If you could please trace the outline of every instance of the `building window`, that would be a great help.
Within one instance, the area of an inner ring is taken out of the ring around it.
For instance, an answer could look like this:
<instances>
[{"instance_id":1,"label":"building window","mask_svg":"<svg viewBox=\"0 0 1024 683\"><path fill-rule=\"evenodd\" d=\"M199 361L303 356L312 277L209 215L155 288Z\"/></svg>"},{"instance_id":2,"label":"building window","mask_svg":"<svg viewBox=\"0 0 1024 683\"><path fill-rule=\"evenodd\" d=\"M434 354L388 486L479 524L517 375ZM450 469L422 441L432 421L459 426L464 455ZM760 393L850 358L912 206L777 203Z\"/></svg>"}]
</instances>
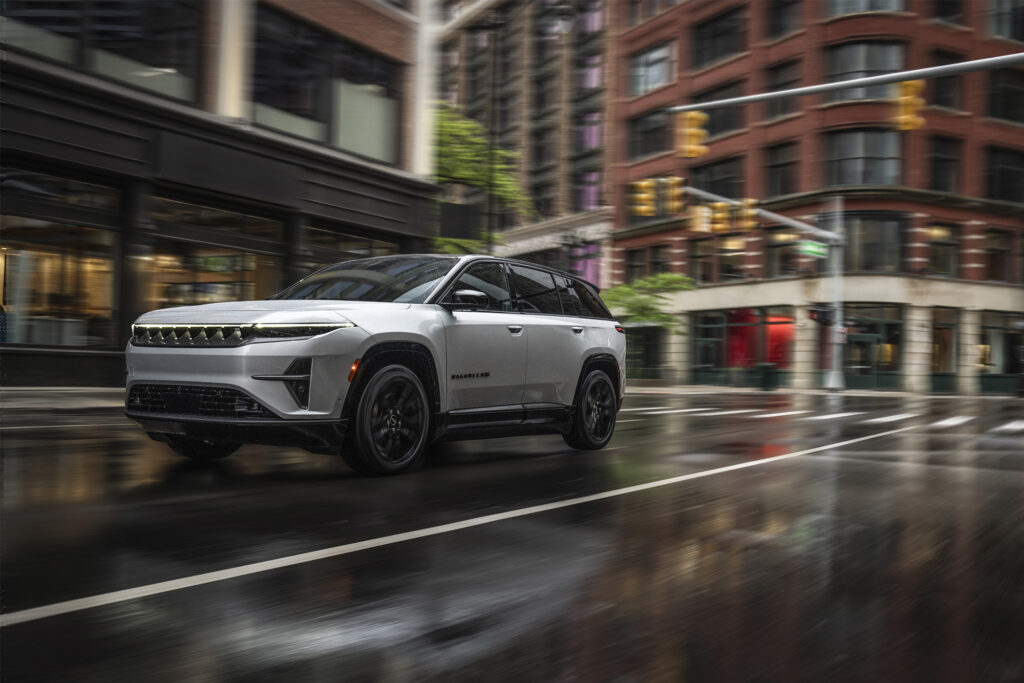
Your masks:
<instances>
[{"instance_id":1,"label":"building window","mask_svg":"<svg viewBox=\"0 0 1024 683\"><path fill-rule=\"evenodd\" d=\"M769 0L767 19L768 27L767 38L773 38L780 37L797 30L802 27L801 8L801 0Z\"/></svg>"},{"instance_id":2,"label":"building window","mask_svg":"<svg viewBox=\"0 0 1024 683\"><path fill-rule=\"evenodd\" d=\"M827 133L826 138L826 183L831 186L860 185L898 185L901 178L900 138L898 132L883 130L858 130Z\"/></svg>"},{"instance_id":3,"label":"building window","mask_svg":"<svg viewBox=\"0 0 1024 683\"><path fill-rule=\"evenodd\" d=\"M550 183L545 183L533 186L532 197L535 209L540 216L545 219L550 218L555 216L555 186Z\"/></svg>"},{"instance_id":4,"label":"building window","mask_svg":"<svg viewBox=\"0 0 1024 683\"><path fill-rule=\"evenodd\" d=\"M800 257L798 247L801 235L790 228L773 228L765 231L765 254L766 276L772 278L799 274L799 265Z\"/></svg>"},{"instance_id":5,"label":"building window","mask_svg":"<svg viewBox=\"0 0 1024 683\"><path fill-rule=\"evenodd\" d=\"M987 196L991 199L1000 200L1017 203L1021 202L1021 192L1020 188L1024 187L1024 152L1007 148L989 147L987 151Z\"/></svg>"},{"instance_id":6,"label":"building window","mask_svg":"<svg viewBox=\"0 0 1024 683\"><path fill-rule=\"evenodd\" d=\"M903 0L827 0L826 16L837 16L854 13L874 11L898 11L902 10L904 4Z\"/></svg>"},{"instance_id":7,"label":"building window","mask_svg":"<svg viewBox=\"0 0 1024 683\"><path fill-rule=\"evenodd\" d=\"M39 2L35 0L7 0L1 4L4 21L4 45L87 70L128 85L180 100L191 101L195 99L200 49L200 3L195 0L171 0L131 3Z\"/></svg>"},{"instance_id":8,"label":"building window","mask_svg":"<svg viewBox=\"0 0 1024 683\"><path fill-rule=\"evenodd\" d=\"M928 228L930 253L929 258L929 270L932 274L950 277L956 277L958 273L958 261L959 247L958 230L955 226L945 225L933 225Z\"/></svg>"},{"instance_id":9,"label":"building window","mask_svg":"<svg viewBox=\"0 0 1024 683\"><path fill-rule=\"evenodd\" d=\"M693 168L693 184L696 188L726 197L737 198L744 197L743 157L735 157Z\"/></svg>"},{"instance_id":10,"label":"building window","mask_svg":"<svg viewBox=\"0 0 1024 683\"><path fill-rule=\"evenodd\" d=\"M949 75L931 79L931 96L929 104L936 106L957 110L961 109L962 75ZM934 66L941 66L960 63L965 60L961 54L944 51L934 51L933 56Z\"/></svg>"},{"instance_id":11,"label":"building window","mask_svg":"<svg viewBox=\"0 0 1024 683\"><path fill-rule=\"evenodd\" d=\"M982 311L981 319L981 337L977 352L978 371L982 374L982 393L988 393L993 390L1003 389L1012 391L1015 387L1010 383L986 387L988 376L997 375L1011 376L1016 382L1016 376L1024 372L1024 317L1017 313L1010 313L995 311Z\"/></svg>"},{"instance_id":12,"label":"building window","mask_svg":"<svg viewBox=\"0 0 1024 683\"><path fill-rule=\"evenodd\" d=\"M989 21L990 33L994 36L1002 37L1024 42L1024 3L1019 0L989 0Z\"/></svg>"},{"instance_id":13,"label":"building window","mask_svg":"<svg viewBox=\"0 0 1024 683\"><path fill-rule=\"evenodd\" d=\"M316 269L337 263L356 259L398 254L401 246L396 242L376 240L360 236L343 233L326 227L304 227L303 232L304 242L310 253L311 267Z\"/></svg>"},{"instance_id":14,"label":"building window","mask_svg":"<svg viewBox=\"0 0 1024 683\"><path fill-rule=\"evenodd\" d=\"M673 49L673 43L664 43L653 48L630 57L630 95L635 96L640 95L672 82L673 78L673 61L672 57Z\"/></svg>"},{"instance_id":15,"label":"building window","mask_svg":"<svg viewBox=\"0 0 1024 683\"><path fill-rule=\"evenodd\" d=\"M577 31L582 34L594 33L603 30L604 26L604 9L602 0L588 0L579 4L579 15L577 23Z\"/></svg>"},{"instance_id":16,"label":"building window","mask_svg":"<svg viewBox=\"0 0 1024 683\"><path fill-rule=\"evenodd\" d=\"M715 136L742 129L745 125L745 107L740 105L725 107L716 107L708 111L709 118L706 126L709 136ZM737 82L709 90L694 96L694 102L698 103L714 101L743 96L743 88L742 83Z\"/></svg>"},{"instance_id":17,"label":"building window","mask_svg":"<svg viewBox=\"0 0 1024 683\"><path fill-rule=\"evenodd\" d=\"M1009 269L1010 261L1010 234L1004 231L990 230L985 234L984 249L984 279L992 281L1010 281Z\"/></svg>"},{"instance_id":18,"label":"building window","mask_svg":"<svg viewBox=\"0 0 1024 683\"><path fill-rule=\"evenodd\" d=\"M1018 123L1024 123L1024 70L1007 68L994 70L990 74L989 103L989 116Z\"/></svg>"},{"instance_id":19,"label":"building window","mask_svg":"<svg viewBox=\"0 0 1024 683\"><path fill-rule=\"evenodd\" d=\"M631 283L646 276L646 255L644 249L627 250L626 267L626 282Z\"/></svg>"},{"instance_id":20,"label":"building window","mask_svg":"<svg viewBox=\"0 0 1024 683\"><path fill-rule=\"evenodd\" d=\"M534 166L542 166L551 163L555 160L555 149L554 134L552 129L541 129L533 131L532 136L532 153L531 164Z\"/></svg>"},{"instance_id":21,"label":"building window","mask_svg":"<svg viewBox=\"0 0 1024 683\"><path fill-rule=\"evenodd\" d=\"M847 214L845 221L848 241L845 251L845 270L852 272L898 272L900 263L903 229L903 219L896 215L880 213L864 215Z\"/></svg>"},{"instance_id":22,"label":"building window","mask_svg":"<svg viewBox=\"0 0 1024 683\"><path fill-rule=\"evenodd\" d=\"M547 79L536 79L533 84L533 101L535 114L541 114L545 112L555 104L555 98Z\"/></svg>"},{"instance_id":23,"label":"building window","mask_svg":"<svg viewBox=\"0 0 1024 683\"><path fill-rule=\"evenodd\" d=\"M930 188L935 191L948 192L957 192L959 188L959 168L961 152L961 141L953 138L934 136L931 141L931 155Z\"/></svg>"},{"instance_id":24,"label":"building window","mask_svg":"<svg viewBox=\"0 0 1024 683\"><path fill-rule=\"evenodd\" d=\"M601 204L601 184L602 180L600 171L587 172L574 174L574 210L578 212L596 210Z\"/></svg>"},{"instance_id":25,"label":"building window","mask_svg":"<svg viewBox=\"0 0 1024 683\"><path fill-rule=\"evenodd\" d=\"M603 55L589 55L581 58L578 62L576 83L579 90L589 90L603 87L604 82L603 75Z\"/></svg>"},{"instance_id":26,"label":"building window","mask_svg":"<svg viewBox=\"0 0 1024 683\"><path fill-rule=\"evenodd\" d=\"M719 15L693 28L694 59L693 68L698 68L745 50L746 46L746 7L740 7Z\"/></svg>"},{"instance_id":27,"label":"building window","mask_svg":"<svg viewBox=\"0 0 1024 683\"><path fill-rule=\"evenodd\" d=\"M115 328L114 268L116 249L115 232L12 215L1 215L0 220L0 300L0 343L54 346L114 346L123 342Z\"/></svg>"},{"instance_id":28,"label":"building window","mask_svg":"<svg viewBox=\"0 0 1024 683\"><path fill-rule=\"evenodd\" d=\"M933 0L934 10L934 17L942 21L957 24L965 24L964 5L964 0Z\"/></svg>"},{"instance_id":29,"label":"building window","mask_svg":"<svg viewBox=\"0 0 1024 683\"><path fill-rule=\"evenodd\" d=\"M718 270L719 280L723 281L745 278L744 260L746 248L746 238L741 235L730 235L717 237Z\"/></svg>"},{"instance_id":30,"label":"building window","mask_svg":"<svg viewBox=\"0 0 1024 683\"><path fill-rule=\"evenodd\" d=\"M258 6L253 79L254 122L301 137L321 141L363 156L388 163L397 162L400 67L396 63L262 4ZM471 97L475 86L470 83Z\"/></svg>"},{"instance_id":31,"label":"building window","mask_svg":"<svg viewBox=\"0 0 1024 683\"><path fill-rule=\"evenodd\" d=\"M599 112L588 112L578 116L576 126L576 151L579 152L596 149L602 147L602 114Z\"/></svg>"},{"instance_id":32,"label":"building window","mask_svg":"<svg viewBox=\"0 0 1024 683\"><path fill-rule=\"evenodd\" d=\"M785 371L791 367L796 322L793 307L782 306L767 308L742 308L719 311L703 311L692 315L693 339L694 381L700 383L744 385L757 385L760 381L760 373L756 369L760 364L769 363L777 370Z\"/></svg>"},{"instance_id":33,"label":"building window","mask_svg":"<svg viewBox=\"0 0 1024 683\"><path fill-rule=\"evenodd\" d=\"M668 245L657 245L650 247L649 253L649 275L657 275L671 272L670 254Z\"/></svg>"},{"instance_id":34,"label":"building window","mask_svg":"<svg viewBox=\"0 0 1024 683\"><path fill-rule=\"evenodd\" d=\"M694 240L690 241L688 257L690 276L696 283L703 284L714 282L714 239L706 238L707 239Z\"/></svg>"},{"instance_id":35,"label":"building window","mask_svg":"<svg viewBox=\"0 0 1024 683\"><path fill-rule=\"evenodd\" d=\"M642 19L642 5L641 0L629 0L627 9L628 19L628 26L634 26L639 24Z\"/></svg>"},{"instance_id":36,"label":"building window","mask_svg":"<svg viewBox=\"0 0 1024 683\"><path fill-rule=\"evenodd\" d=\"M798 164L799 160L797 143L786 143L767 148L766 155L766 180L765 197L773 197L795 193L799 191Z\"/></svg>"},{"instance_id":37,"label":"building window","mask_svg":"<svg viewBox=\"0 0 1024 683\"><path fill-rule=\"evenodd\" d=\"M776 92L799 87L801 81L799 60L794 60L770 67L767 71L767 82L769 91ZM767 118L771 119L797 112L798 108L798 97L794 96L771 99L765 103Z\"/></svg>"},{"instance_id":38,"label":"building window","mask_svg":"<svg viewBox=\"0 0 1024 683\"><path fill-rule=\"evenodd\" d=\"M663 110L660 110L629 120L629 159L636 159L654 154L666 152L672 150L672 131L670 115Z\"/></svg>"},{"instance_id":39,"label":"building window","mask_svg":"<svg viewBox=\"0 0 1024 683\"><path fill-rule=\"evenodd\" d=\"M904 45L896 43L876 42L860 42L832 46L827 49L827 78L829 82L837 82L901 71L904 63ZM849 88L826 93L826 102L832 102L860 99L888 99L891 95L893 86L889 84Z\"/></svg>"}]
</instances>

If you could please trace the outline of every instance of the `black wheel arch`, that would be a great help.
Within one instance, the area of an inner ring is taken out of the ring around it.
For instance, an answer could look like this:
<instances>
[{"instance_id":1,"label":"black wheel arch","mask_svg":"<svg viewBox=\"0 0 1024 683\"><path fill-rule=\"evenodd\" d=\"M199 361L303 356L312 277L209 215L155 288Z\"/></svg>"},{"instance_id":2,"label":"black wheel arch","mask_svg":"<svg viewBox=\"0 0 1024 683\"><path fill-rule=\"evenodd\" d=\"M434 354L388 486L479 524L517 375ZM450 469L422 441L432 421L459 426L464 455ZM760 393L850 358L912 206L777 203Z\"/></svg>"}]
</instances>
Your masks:
<instances>
[{"instance_id":1,"label":"black wheel arch","mask_svg":"<svg viewBox=\"0 0 1024 683\"><path fill-rule=\"evenodd\" d=\"M614 387L617 407L621 407L621 381L618 362L612 354L604 353L598 353L590 356L584 361L574 393L572 406L574 415L580 390L585 379L590 372L595 369L600 369L606 372Z\"/></svg>"},{"instance_id":2,"label":"black wheel arch","mask_svg":"<svg viewBox=\"0 0 1024 683\"><path fill-rule=\"evenodd\" d=\"M440 388L436 364L431 351L424 345L416 342L395 341L381 343L372 347L363 354L346 396L342 411L342 418L351 418L357 399L365 386L376 370L390 364L400 364L410 368L418 377L426 390L431 403L432 421L436 426L441 405Z\"/></svg>"}]
</instances>

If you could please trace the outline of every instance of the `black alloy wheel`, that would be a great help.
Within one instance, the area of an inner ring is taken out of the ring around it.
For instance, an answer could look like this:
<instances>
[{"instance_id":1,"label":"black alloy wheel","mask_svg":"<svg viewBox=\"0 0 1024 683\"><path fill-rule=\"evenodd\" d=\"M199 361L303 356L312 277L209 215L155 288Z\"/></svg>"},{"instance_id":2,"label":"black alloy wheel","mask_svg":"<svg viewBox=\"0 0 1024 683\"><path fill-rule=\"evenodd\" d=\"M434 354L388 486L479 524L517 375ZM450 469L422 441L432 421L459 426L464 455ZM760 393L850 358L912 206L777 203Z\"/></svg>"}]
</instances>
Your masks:
<instances>
[{"instance_id":1,"label":"black alloy wheel","mask_svg":"<svg viewBox=\"0 0 1024 683\"><path fill-rule=\"evenodd\" d=\"M357 472L369 474L390 474L411 469L421 464L429 432L430 419L429 404L422 382L413 371L403 365L389 365L378 370L371 378L362 392L358 402L354 427L353 441L343 454L347 463Z\"/></svg>"},{"instance_id":2,"label":"black alloy wheel","mask_svg":"<svg viewBox=\"0 0 1024 683\"><path fill-rule=\"evenodd\" d=\"M170 436L167 444L177 453L194 460L205 461L223 458L231 455L241 447L241 443L214 441L176 436Z\"/></svg>"},{"instance_id":3,"label":"black alloy wheel","mask_svg":"<svg viewBox=\"0 0 1024 683\"><path fill-rule=\"evenodd\" d=\"M612 437L615 425L617 401L615 394L615 387L605 371L597 369L588 373L580 389L574 409L572 424L569 432L562 437L571 448L589 450L596 450L604 447Z\"/></svg>"}]
</instances>

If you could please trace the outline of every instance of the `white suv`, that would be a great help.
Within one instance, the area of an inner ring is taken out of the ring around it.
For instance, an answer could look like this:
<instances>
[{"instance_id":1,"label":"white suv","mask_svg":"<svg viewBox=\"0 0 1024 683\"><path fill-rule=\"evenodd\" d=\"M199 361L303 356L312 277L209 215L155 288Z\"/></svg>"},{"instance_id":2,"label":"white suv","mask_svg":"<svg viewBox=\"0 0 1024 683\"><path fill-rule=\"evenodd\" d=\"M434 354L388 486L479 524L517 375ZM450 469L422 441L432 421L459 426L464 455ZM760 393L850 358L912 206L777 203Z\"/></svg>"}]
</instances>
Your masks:
<instances>
[{"instance_id":1,"label":"white suv","mask_svg":"<svg viewBox=\"0 0 1024 683\"><path fill-rule=\"evenodd\" d=\"M523 262L484 256L400 255L349 261L320 270L267 300L168 308L144 314L135 322L127 349L126 412L153 438L192 458L216 458L230 455L244 443L294 445L316 452L340 453L352 468L363 473L396 473L420 464L432 441L560 432L570 447L599 450L611 439L625 387L625 335L598 296L597 287L565 273Z\"/></svg>"}]
</instances>

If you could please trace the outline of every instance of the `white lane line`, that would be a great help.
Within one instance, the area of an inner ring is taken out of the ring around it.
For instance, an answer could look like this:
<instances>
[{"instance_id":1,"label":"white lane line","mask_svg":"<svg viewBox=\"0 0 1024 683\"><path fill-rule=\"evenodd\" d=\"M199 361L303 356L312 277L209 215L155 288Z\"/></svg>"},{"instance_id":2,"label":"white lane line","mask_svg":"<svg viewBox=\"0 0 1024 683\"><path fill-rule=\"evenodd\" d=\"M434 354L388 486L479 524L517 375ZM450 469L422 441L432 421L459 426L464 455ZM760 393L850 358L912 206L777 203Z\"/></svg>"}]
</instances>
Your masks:
<instances>
[{"instance_id":1,"label":"white lane line","mask_svg":"<svg viewBox=\"0 0 1024 683\"><path fill-rule=\"evenodd\" d=\"M466 529L639 492L724 473L765 465L903 432L916 427L908 426L836 443L829 444L782 455L740 463L584 496L479 517L471 519L382 537L191 576L12 612L0 615L0 627L4 627L73 612L133 600L307 563Z\"/></svg>"},{"instance_id":2,"label":"white lane line","mask_svg":"<svg viewBox=\"0 0 1024 683\"><path fill-rule=\"evenodd\" d=\"M728 410L705 413L700 417L721 416L757 412L761 412L762 409L740 409L736 410Z\"/></svg>"},{"instance_id":3,"label":"white lane line","mask_svg":"<svg viewBox=\"0 0 1024 683\"><path fill-rule=\"evenodd\" d=\"M835 419L863 414L863 412L844 412L840 413L833 413L803 418L805 420L826 420Z\"/></svg>"},{"instance_id":4,"label":"white lane line","mask_svg":"<svg viewBox=\"0 0 1024 683\"><path fill-rule=\"evenodd\" d=\"M616 424L620 424L632 422L644 421L644 420L637 418L639 419L627 419L623 420L623 419L616 420Z\"/></svg>"},{"instance_id":5,"label":"white lane line","mask_svg":"<svg viewBox=\"0 0 1024 683\"><path fill-rule=\"evenodd\" d=\"M795 415L804 414L811 412L810 410L796 410L790 411L749 416L754 419L759 419L775 417L779 417Z\"/></svg>"},{"instance_id":6,"label":"white lane line","mask_svg":"<svg viewBox=\"0 0 1024 683\"><path fill-rule=\"evenodd\" d=\"M646 415L658 415L667 414L690 413L708 411L713 409L710 408L691 408L687 409L681 409L661 410L642 414Z\"/></svg>"},{"instance_id":7,"label":"white lane line","mask_svg":"<svg viewBox=\"0 0 1024 683\"><path fill-rule=\"evenodd\" d=\"M975 419L976 416L969 416L961 415L959 416L955 416L938 421L931 424L930 427L939 428L954 427L959 426Z\"/></svg>"},{"instance_id":8,"label":"white lane line","mask_svg":"<svg viewBox=\"0 0 1024 683\"><path fill-rule=\"evenodd\" d=\"M120 427L131 426L135 423L127 420L126 421L117 423L84 423L68 424L46 425L8 426L0 427L0 431L9 431L32 430L73 428L92 427Z\"/></svg>"},{"instance_id":9,"label":"white lane line","mask_svg":"<svg viewBox=\"0 0 1024 683\"><path fill-rule=\"evenodd\" d=\"M633 412L649 410L659 410L668 409L672 406L654 406L652 407L623 408L618 412Z\"/></svg>"},{"instance_id":10,"label":"white lane line","mask_svg":"<svg viewBox=\"0 0 1024 683\"><path fill-rule=\"evenodd\" d=\"M919 414L895 414L892 415L869 419L862 421L862 424L879 424L900 421L914 417L915 417Z\"/></svg>"},{"instance_id":11,"label":"white lane line","mask_svg":"<svg viewBox=\"0 0 1024 683\"><path fill-rule=\"evenodd\" d=\"M1003 432L1012 433L1024 431L1024 420L1016 420L996 427L991 430L993 432Z\"/></svg>"}]
</instances>

